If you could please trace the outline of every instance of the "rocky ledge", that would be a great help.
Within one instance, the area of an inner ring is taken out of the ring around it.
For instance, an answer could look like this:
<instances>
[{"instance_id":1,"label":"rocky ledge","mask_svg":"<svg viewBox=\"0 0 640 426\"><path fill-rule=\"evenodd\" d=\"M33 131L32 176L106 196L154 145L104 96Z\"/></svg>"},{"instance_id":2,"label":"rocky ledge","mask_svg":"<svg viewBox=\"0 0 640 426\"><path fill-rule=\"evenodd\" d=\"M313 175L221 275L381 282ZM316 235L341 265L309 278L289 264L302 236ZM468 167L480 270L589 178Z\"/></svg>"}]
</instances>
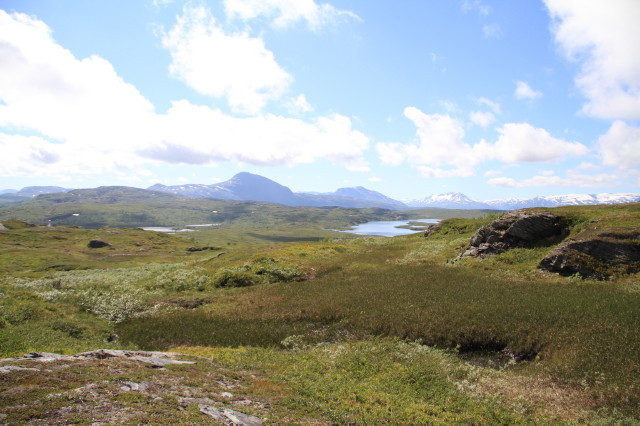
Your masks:
<instances>
[{"instance_id":1,"label":"rocky ledge","mask_svg":"<svg viewBox=\"0 0 640 426\"><path fill-rule=\"evenodd\" d=\"M569 239L555 247L539 264L540 269L568 276L577 274L585 278L606 279L615 274L626 274L640 272L640 231L629 231L625 232L611 232L598 234L588 237Z\"/></svg>"},{"instance_id":2,"label":"rocky ledge","mask_svg":"<svg viewBox=\"0 0 640 426\"><path fill-rule=\"evenodd\" d=\"M560 217L549 213L540 213L522 210L517 210L505 214L488 225L478 230L470 239L470 247L458 256L461 257L485 257L489 255L498 254L514 248L532 247L535 243L546 238L567 234L568 232Z\"/></svg>"}]
</instances>

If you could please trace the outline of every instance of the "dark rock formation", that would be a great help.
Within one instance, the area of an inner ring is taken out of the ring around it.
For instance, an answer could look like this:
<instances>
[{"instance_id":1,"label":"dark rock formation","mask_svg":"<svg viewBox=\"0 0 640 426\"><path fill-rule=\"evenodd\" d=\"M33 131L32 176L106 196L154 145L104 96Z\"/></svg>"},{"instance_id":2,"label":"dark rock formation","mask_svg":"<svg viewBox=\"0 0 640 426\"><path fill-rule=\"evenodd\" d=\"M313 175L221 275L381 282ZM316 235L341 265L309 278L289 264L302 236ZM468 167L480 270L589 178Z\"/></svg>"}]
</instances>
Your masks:
<instances>
[{"instance_id":1,"label":"dark rock formation","mask_svg":"<svg viewBox=\"0 0 640 426\"><path fill-rule=\"evenodd\" d=\"M442 222L438 222L438 223L431 225L424 231L423 237L428 237L436 232L442 228L443 224Z\"/></svg>"},{"instance_id":2,"label":"dark rock formation","mask_svg":"<svg viewBox=\"0 0 640 426\"><path fill-rule=\"evenodd\" d=\"M538 267L543 270L560 273L567 276L577 274L585 278L606 279L614 274L624 274L640 272L640 233L636 232L601 233L591 237L567 240L556 247L541 261Z\"/></svg>"},{"instance_id":3,"label":"dark rock formation","mask_svg":"<svg viewBox=\"0 0 640 426\"><path fill-rule=\"evenodd\" d=\"M520 210L507 213L502 216L487 226L478 230L470 239L470 247L458 257L483 257L494 254L498 254L514 248L530 247L539 241L549 237L565 234L567 230L558 216L548 213L540 213Z\"/></svg>"},{"instance_id":4,"label":"dark rock formation","mask_svg":"<svg viewBox=\"0 0 640 426\"><path fill-rule=\"evenodd\" d=\"M87 245L89 248L96 248L111 247L111 244L103 240L95 239L90 241L89 242Z\"/></svg>"}]
</instances>

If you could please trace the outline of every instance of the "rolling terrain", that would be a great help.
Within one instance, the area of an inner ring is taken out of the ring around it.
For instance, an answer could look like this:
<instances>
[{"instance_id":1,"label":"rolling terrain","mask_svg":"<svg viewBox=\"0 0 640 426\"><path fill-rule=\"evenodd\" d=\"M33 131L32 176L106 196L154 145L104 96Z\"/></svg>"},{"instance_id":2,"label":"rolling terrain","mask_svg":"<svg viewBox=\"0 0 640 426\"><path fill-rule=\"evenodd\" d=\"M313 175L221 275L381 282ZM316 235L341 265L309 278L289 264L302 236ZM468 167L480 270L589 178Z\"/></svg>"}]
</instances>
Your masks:
<instances>
[{"instance_id":1,"label":"rolling terrain","mask_svg":"<svg viewBox=\"0 0 640 426\"><path fill-rule=\"evenodd\" d=\"M1 360L0 411L5 422L80 423L115 420L132 423L159 422L170 417L181 423L208 422L203 405L281 423L559 423L574 422L631 424L640 420L640 335L640 291L637 274L617 271L604 281L545 272L537 266L558 244L599 234L632 236L640 233L640 204L565 207L532 211L559 216L567 232L485 258L459 258L478 229L501 215L446 219L426 237L421 233L395 238L361 237L345 234L323 237L320 223L302 225L316 240L295 241L292 220L267 223L246 221L241 226L171 235L125 228L86 229L72 226L31 226L21 221L0 220L6 229L0 232L0 352L4 358L35 351L72 355L101 348L144 352L120 352L101 359L89 354L38 362L38 358ZM152 350L182 353L175 359L196 363L150 368L144 359L167 357ZM328 220L299 209L300 221ZM91 249L92 240L104 241L106 245ZM93 193L94 201L108 195Z\"/></svg>"}]
</instances>

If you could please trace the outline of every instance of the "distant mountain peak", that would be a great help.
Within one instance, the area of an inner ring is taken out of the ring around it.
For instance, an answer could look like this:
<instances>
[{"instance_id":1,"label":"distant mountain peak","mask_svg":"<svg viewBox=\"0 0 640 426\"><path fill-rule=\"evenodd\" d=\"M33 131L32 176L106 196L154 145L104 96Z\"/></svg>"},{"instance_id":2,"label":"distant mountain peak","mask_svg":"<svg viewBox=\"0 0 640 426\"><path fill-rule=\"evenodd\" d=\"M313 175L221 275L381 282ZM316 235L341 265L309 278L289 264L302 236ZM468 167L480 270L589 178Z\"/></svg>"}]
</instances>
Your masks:
<instances>
[{"instance_id":1,"label":"distant mountain peak","mask_svg":"<svg viewBox=\"0 0 640 426\"><path fill-rule=\"evenodd\" d=\"M306 193L293 193L289 188L263 176L246 172L236 173L230 180L210 185L190 184L175 186L166 186L157 184L147 189L157 190L190 197L207 197L227 200L248 201L262 201L293 206L312 206L375 207L392 209L405 208L404 204L380 193L360 186L353 188L341 188L333 193L316 194Z\"/></svg>"}]
</instances>

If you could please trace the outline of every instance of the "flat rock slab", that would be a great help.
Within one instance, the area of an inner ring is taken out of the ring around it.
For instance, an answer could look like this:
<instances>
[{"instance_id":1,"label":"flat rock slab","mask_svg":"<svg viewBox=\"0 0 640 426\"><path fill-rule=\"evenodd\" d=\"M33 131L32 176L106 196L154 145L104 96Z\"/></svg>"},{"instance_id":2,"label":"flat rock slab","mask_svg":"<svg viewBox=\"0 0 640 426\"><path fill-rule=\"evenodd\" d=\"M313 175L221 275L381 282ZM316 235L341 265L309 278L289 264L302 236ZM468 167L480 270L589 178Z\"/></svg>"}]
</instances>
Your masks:
<instances>
[{"instance_id":1,"label":"flat rock slab","mask_svg":"<svg viewBox=\"0 0 640 426\"><path fill-rule=\"evenodd\" d=\"M263 421L257 417L238 412L227 408L217 408L210 405L203 404L199 404L199 410L204 414L211 416L216 420L226 425L243 426L255 426L262 425Z\"/></svg>"},{"instance_id":2,"label":"flat rock slab","mask_svg":"<svg viewBox=\"0 0 640 426\"><path fill-rule=\"evenodd\" d=\"M30 368L17 366L13 366L9 365L10 366L4 366L0 367L0 373L9 373L13 371L39 371L38 369L34 368Z\"/></svg>"},{"instance_id":3,"label":"flat rock slab","mask_svg":"<svg viewBox=\"0 0 640 426\"><path fill-rule=\"evenodd\" d=\"M58 360L106 359L107 358L124 358L146 363L150 364L154 367L160 368L167 365L178 364L196 364L192 361L180 361L173 358L179 354L167 352L132 351L104 349L99 350L80 353L75 355L64 355L42 352L32 352L24 355L22 360L32 360L42 362L50 362Z\"/></svg>"}]
</instances>

